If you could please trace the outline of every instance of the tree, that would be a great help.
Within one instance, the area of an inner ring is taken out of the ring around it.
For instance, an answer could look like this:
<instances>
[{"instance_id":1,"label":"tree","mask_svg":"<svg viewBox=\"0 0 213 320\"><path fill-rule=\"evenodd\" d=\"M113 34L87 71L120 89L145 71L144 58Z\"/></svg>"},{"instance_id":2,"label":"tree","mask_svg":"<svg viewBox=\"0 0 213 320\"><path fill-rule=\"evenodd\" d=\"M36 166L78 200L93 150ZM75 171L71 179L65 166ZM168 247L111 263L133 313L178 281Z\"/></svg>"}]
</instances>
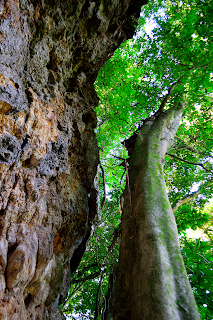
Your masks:
<instances>
[{"instance_id":1,"label":"tree","mask_svg":"<svg viewBox=\"0 0 213 320\"><path fill-rule=\"evenodd\" d=\"M184 103L188 102L187 98L191 95L189 87L192 81L196 83L199 89L203 87L203 83L196 81L188 71L192 70L206 77L206 69L211 59L200 55L200 48L196 49L196 44L191 44L191 36L185 28L183 34L187 44L187 51L182 58L176 53L171 35L176 34L178 30L173 31L176 12L172 6L167 21L162 23L161 27L166 27L170 33L169 37L164 33L160 38L163 44L160 54L161 60L170 57L170 61L166 64L175 76L177 71L180 75L170 87L167 95L162 102L158 111L142 125L134 142L130 139L125 142L126 146L130 142L129 148L132 154L130 158L126 188L124 192L124 205L122 219L122 233L118 269L116 296L114 311L114 319L199 319L198 314L180 253L178 237L171 207L170 207L163 178L162 163L176 132L178 115L172 117L173 112L177 109L177 105L162 113L162 111L174 86L182 82L182 86L179 90L179 94L185 94ZM181 24L191 16L186 7L180 3L176 9L181 13ZM186 73L180 69L181 64L188 69ZM196 63L199 56L199 65ZM178 65L177 69L174 64Z\"/></svg>"},{"instance_id":2,"label":"tree","mask_svg":"<svg viewBox=\"0 0 213 320\"><path fill-rule=\"evenodd\" d=\"M119 259L114 319L199 319L195 302L183 263L179 245L177 228L171 207L169 203L163 176L163 167L165 155L172 143L181 118L182 108L178 106L174 107L162 113L157 117L158 112L148 121L144 123L136 138L129 164L127 183L124 193L124 204L123 208L121 242Z\"/></svg>"},{"instance_id":3,"label":"tree","mask_svg":"<svg viewBox=\"0 0 213 320\"><path fill-rule=\"evenodd\" d=\"M166 156L165 173L169 199L173 207L178 207L175 213L180 233L188 227L196 228L206 222L207 216L202 212L205 202L211 197L212 177L212 165L211 160L212 144L212 80L211 76L212 66L211 58L212 52L212 23L211 19L212 3L199 1L181 2L154 5L150 4L145 10L140 25L141 36L123 45L115 54L111 61L106 63L104 68L100 72L97 84L101 100L97 111L99 122L97 131L102 158L102 162L106 172L107 187L114 188L116 194L120 194L119 178L125 170L127 174L127 185L124 193L123 232L123 238L128 245L121 244L120 261L121 265L118 270L118 289L120 293L116 303L115 312L121 309L126 310L129 305L125 297L130 291L123 287L123 278L128 278L133 282L143 277L131 265L131 261L121 258L124 253L128 253L128 257L135 256L139 266L139 253L136 245L139 236L144 239L149 230L155 230L156 226L148 226L152 229L141 229L140 219L155 222L156 218L150 219L155 214L150 206L161 206L161 213L164 202L166 208L164 213L169 219L164 218L167 222L172 220L173 227L174 223L166 195L158 147L154 147L155 161L148 153L148 146L156 132L155 128L162 120L167 115L183 100L185 105L183 112L183 119L173 146ZM176 316L167 316L165 309L162 317L178 319L178 312L185 314L186 301L191 301L188 305L194 304L187 280L183 280L188 289L184 298L170 301L173 305L172 310L176 312ZM175 236L168 251L168 256L172 256L174 247L180 266L177 272L175 265L171 265L171 275L179 274L178 278L186 279L181 260L177 242L177 232ZM141 197L148 208L139 214L137 210L138 192L134 188L134 171L140 180L140 186L147 198ZM136 139L134 150L130 147L132 154L129 169L126 152L120 147L121 140L128 138L136 131L132 142ZM144 17L152 15L158 25L154 31L152 37L148 37L143 30ZM153 205L153 194L157 187L154 174L144 159L150 159L149 165L161 172L160 177L156 177L162 186L160 200L155 200ZM159 248L157 258L158 264L164 260L160 258L161 244L168 241L166 231L162 229L162 237L155 235L159 242L154 241L152 254ZM196 312L193 306L188 315L182 315L182 319L197 318ZM149 133L143 143L139 138L146 127ZM165 122L156 138L158 142L166 126ZM134 162L138 163L143 159L145 163L141 163L136 171ZM152 187L147 195L147 188L148 181ZM193 186L197 186L199 191L193 192ZM174 285L175 281L172 281L166 285ZM174 290L178 296L177 284ZM146 118L151 125L148 129ZM140 319L132 313L132 318ZM209 254L209 245L205 252ZM122 161L122 166L115 167ZM142 178L139 170L143 170ZM140 153L139 159L134 159ZM153 288L150 279L149 286ZM126 230L131 230L129 235ZM134 246L131 251L129 246ZM159 280L160 275L156 272ZM155 117L150 119L154 113ZM114 171L112 175L111 166ZM167 295L163 294L165 300ZM125 269L125 273L120 272ZM153 231L149 233L154 235ZM140 310L140 307L134 309ZM145 180L148 175L149 179Z\"/></svg>"}]
</instances>

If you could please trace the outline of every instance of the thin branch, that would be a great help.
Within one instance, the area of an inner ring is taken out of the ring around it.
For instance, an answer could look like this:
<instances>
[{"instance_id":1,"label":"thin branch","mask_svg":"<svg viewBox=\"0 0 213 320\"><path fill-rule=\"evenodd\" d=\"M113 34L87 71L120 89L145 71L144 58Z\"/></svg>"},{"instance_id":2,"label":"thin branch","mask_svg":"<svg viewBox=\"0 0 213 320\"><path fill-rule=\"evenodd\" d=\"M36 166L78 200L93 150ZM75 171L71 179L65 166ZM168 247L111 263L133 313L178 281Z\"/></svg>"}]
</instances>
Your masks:
<instances>
[{"instance_id":1,"label":"thin branch","mask_svg":"<svg viewBox=\"0 0 213 320\"><path fill-rule=\"evenodd\" d=\"M113 233L112 235L112 239L110 245L108 249L109 252L111 252L118 238L120 237L121 233L121 222L116 228Z\"/></svg>"},{"instance_id":2,"label":"thin branch","mask_svg":"<svg viewBox=\"0 0 213 320\"><path fill-rule=\"evenodd\" d=\"M130 123L126 120L120 117L118 117L119 120L124 121L128 126L129 124ZM120 127L118 129L121 134L126 134L126 132L123 133L119 130L121 130Z\"/></svg>"},{"instance_id":3,"label":"thin branch","mask_svg":"<svg viewBox=\"0 0 213 320\"><path fill-rule=\"evenodd\" d=\"M114 158L119 160L123 160L121 161L123 162L118 165L121 166L125 168L126 169L125 164L125 160L127 159L117 156L113 155ZM125 170L123 174L122 175L121 179L120 180L120 184L121 186L121 182L124 175L126 171L127 170Z\"/></svg>"},{"instance_id":4,"label":"thin branch","mask_svg":"<svg viewBox=\"0 0 213 320\"><path fill-rule=\"evenodd\" d=\"M69 301L71 301L72 298L75 293L83 286L84 282L81 283L77 286L75 287L73 291L69 294L65 302L66 305Z\"/></svg>"},{"instance_id":5,"label":"thin branch","mask_svg":"<svg viewBox=\"0 0 213 320\"><path fill-rule=\"evenodd\" d=\"M172 84L168 91L168 92L164 98L159 108L155 114L153 115L156 117L158 117L162 112L166 104L169 99L174 88L180 83L182 78L184 78L185 75L182 75L177 81ZM202 68L208 66L208 63L207 65L195 66L190 68L186 66L189 70L194 70L200 68Z\"/></svg>"},{"instance_id":6,"label":"thin branch","mask_svg":"<svg viewBox=\"0 0 213 320\"><path fill-rule=\"evenodd\" d=\"M172 209L173 213L182 205L188 202L194 198L198 195L199 195L200 191L198 189L198 191L193 193L187 197L183 199L178 201Z\"/></svg>"},{"instance_id":7,"label":"thin branch","mask_svg":"<svg viewBox=\"0 0 213 320\"><path fill-rule=\"evenodd\" d=\"M193 147L187 144L185 141L178 137L176 137L179 141L183 142L183 148L184 148L198 154L202 154L202 153Z\"/></svg>"},{"instance_id":8,"label":"thin branch","mask_svg":"<svg viewBox=\"0 0 213 320\"><path fill-rule=\"evenodd\" d=\"M129 197L130 209L130 220L132 217L132 212L133 214L132 205L131 192L129 179L129 175L128 171L127 162L125 158L125 166L127 174L127 179L128 193Z\"/></svg>"},{"instance_id":9,"label":"thin branch","mask_svg":"<svg viewBox=\"0 0 213 320\"><path fill-rule=\"evenodd\" d=\"M155 114L153 115L156 117L158 117L162 112L166 104L169 99L174 88L180 83L182 78L184 77L182 76L183 77L179 77L181 78L177 80L179 81L174 82L169 89L167 94L166 95L163 99L159 108Z\"/></svg>"},{"instance_id":10,"label":"thin branch","mask_svg":"<svg viewBox=\"0 0 213 320\"><path fill-rule=\"evenodd\" d=\"M77 279L73 279L71 280L71 284L79 283L83 282L83 283L87 281L87 280L94 279L98 277L102 271L100 270L83 278Z\"/></svg>"},{"instance_id":11,"label":"thin branch","mask_svg":"<svg viewBox=\"0 0 213 320\"><path fill-rule=\"evenodd\" d=\"M82 267L80 272L78 272L78 277L83 276L83 272L84 273L89 270L90 270L95 267L96 268L98 268L100 272L101 269L96 261L95 263L94 263L92 263L86 266L84 266ZM72 278L71 278L71 283L76 279ZM88 258L87 262L87 264L89 260Z\"/></svg>"},{"instance_id":12,"label":"thin branch","mask_svg":"<svg viewBox=\"0 0 213 320\"><path fill-rule=\"evenodd\" d=\"M103 125L104 123L107 119L105 118L103 118L101 122L97 125L97 128Z\"/></svg>"},{"instance_id":13,"label":"thin branch","mask_svg":"<svg viewBox=\"0 0 213 320\"><path fill-rule=\"evenodd\" d=\"M94 263L93 263L82 268L82 270L83 272L88 270L94 267L99 267L97 262L96 262ZM88 260L87 261L88 263Z\"/></svg>"},{"instance_id":14,"label":"thin branch","mask_svg":"<svg viewBox=\"0 0 213 320\"><path fill-rule=\"evenodd\" d=\"M102 292L102 283L103 275L101 271L100 276L100 277L98 289L96 295L95 309L94 314L94 320L98 319L99 315L100 308L101 304L101 301L99 301L99 294L101 290ZM102 294L100 294L100 297L102 297Z\"/></svg>"},{"instance_id":15,"label":"thin branch","mask_svg":"<svg viewBox=\"0 0 213 320\"><path fill-rule=\"evenodd\" d=\"M100 168L102 172L103 184L103 197L101 205L101 210L103 209L106 202L106 188L105 175L103 167L101 163L100 164Z\"/></svg>"},{"instance_id":16,"label":"thin branch","mask_svg":"<svg viewBox=\"0 0 213 320\"><path fill-rule=\"evenodd\" d=\"M73 296L84 284L87 280L95 279L96 278L101 275L101 278L106 271L106 267L103 269L98 269L100 270L83 278L77 279L76 280L72 279L71 282L73 284L78 284L74 289L69 295L65 303L67 303L71 300ZM108 252L111 252L118 238L120 237L121 233L121 222L115 229L112 235L112 239L109 247L108 248ZM107 257L107 255L106 255L102 263L102 266L105 261Z\"/></svg>"},{"instance_id":17,"label":"thin branch","mask_svg":"<svg viewBox=\"0 0 213 320\"><path fill-rule=\"evenodd\" d=\"M75 287L73 291L69 294L67 300L65 302L66 305L72 298L75 293L83 286L86 281L90 279L94 279L98 277L99 275L104 273L106 272L106 268L103 270L101 270L98 272L81 279L79 279L79 282L77 282L77 279L75 283L79 283L79 285ZM97 274L96 276L94 275Z\"/></svg>"},{"instance_id":18,"label":"thin branch","mask_svg":"<svg viewBox=\"0 0 213 320\"><path fill-rule=\"evenodd\" d=\"M120 179L120 186L122 184L122 180L126 172L125 164L124 167L125 169ZM123 163L121 163L120 166L123 165Z\"/></svg>"},{"instance_id":19,"label":"thin branch","mask_svg":"<svg viewBox=\"0 0 213 320\"><path fill-rule=\"evenodd\" d=\"M202 257L206 263L210 264L212 263L208 260L202 255L196 252L194 253Z\"/></svg>"},{"instance_id":20,"label":"thin branch","mask_svg":"<svg viewBox=\"0 0 213 320\"><path fill-rule=\"evenodd\" d=\"M105 117L107 113L107 98L109 94L109 92L106 97L105 104L104 109L105 107Z\"/></svg>"},{"instance_id":21,"label":"thin branch","mask_svg":"<svg viewBox=\"0 0 213 320\"><path fill-rule=\"evenodd\" d=\"M201 167L208 172L212 172L212 170L208 169L203 165L199 163L192 162L179 157L173 154L167 153L167 155L174 158L189 164L196 165Z\"/></svg>"},{"instance_id":22,"label":"thin branch","mask_svg":"<svg viewBox=\"0 0 213 320\"><path fill-rule=\"evenodd\" d=\"M126 159L118 156L117 156L113 155L114 158L124 161Z\"/></svg>"},{"instance_id":23,"label":"thin branch","mask_svg":"<svg viewBox=\"0 0 213 320\"><path fill-rule=\"evenodd\" d=\"M104 117L99 124L98 123L97 128L103 125L108 119L106 117L106 113ZM117 112L112 115L112 116L116 116L119 112L118 110Z\"/></svg>"},{"instance_id":24,"label":"thin branch","mask_svg":"<svg viewBox=\"0 0 213 320\"><path fill-rule=\"evenodd\" d=\"M181 65L185 67L189 70L195 70L199 68L206 68L209 64L210 66L210 63L208 64L196 66L190 67L184 64L180 63L178 64Z\"/></svg>"}]
</instances>

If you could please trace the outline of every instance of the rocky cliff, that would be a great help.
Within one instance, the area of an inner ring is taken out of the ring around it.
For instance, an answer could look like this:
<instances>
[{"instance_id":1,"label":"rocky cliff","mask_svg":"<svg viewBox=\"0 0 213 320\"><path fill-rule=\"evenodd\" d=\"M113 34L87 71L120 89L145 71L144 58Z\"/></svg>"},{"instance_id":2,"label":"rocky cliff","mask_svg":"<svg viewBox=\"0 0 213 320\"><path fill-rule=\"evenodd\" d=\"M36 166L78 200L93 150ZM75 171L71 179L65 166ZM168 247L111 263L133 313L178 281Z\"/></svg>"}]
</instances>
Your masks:
<instances>
[{"instance_id":1,"label":"rocky cliff","mask_svg":"<svg viewBox=\"0 0 213 320\"><path fill-rule=\"evenodd\" d=\"M57 306L65 299L69 283L70 271L75 269L80 261L96 217L97 209L97 191L95 185L95 180L98 162L98 149L94 132L96 125L96 116L93 108L99 103L93 85L99 69L121 43L133 35L136 19L139 15L141 6L147 0L67 0L63 1L53 0L1 0L0 5L0 224L0 319L6 320L47 319L64 319Z\"/></svg>"}]
</instances>

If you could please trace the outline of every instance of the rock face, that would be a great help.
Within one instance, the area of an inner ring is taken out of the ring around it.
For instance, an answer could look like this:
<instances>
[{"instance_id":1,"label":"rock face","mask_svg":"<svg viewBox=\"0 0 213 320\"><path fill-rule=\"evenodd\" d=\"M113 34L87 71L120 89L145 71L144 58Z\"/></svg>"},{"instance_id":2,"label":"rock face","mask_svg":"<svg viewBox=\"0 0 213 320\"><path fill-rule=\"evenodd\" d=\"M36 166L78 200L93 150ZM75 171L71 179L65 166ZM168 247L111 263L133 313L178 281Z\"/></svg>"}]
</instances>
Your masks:
<instances>
[{"instance_id":1,"label":"rock face","mask_svg":"<svg viewBox=\"0 0 213 320\"><path fill-rule=\"evenodd\" d=\"M99 102L93 86L98 70L122 42L133 35L135 20L139 15L141 6L146 0L67 0L63 1L53 0L6 0L0 2L0 319L8 320L45 319L64 319L57 306L65 299L69 283L70 270L75 270L82 256L97 213L97 191L95 185L95 180L98 162L98 149L94 131L96 124L96 116L93 109Z\"/></svg>"}]
</instances>

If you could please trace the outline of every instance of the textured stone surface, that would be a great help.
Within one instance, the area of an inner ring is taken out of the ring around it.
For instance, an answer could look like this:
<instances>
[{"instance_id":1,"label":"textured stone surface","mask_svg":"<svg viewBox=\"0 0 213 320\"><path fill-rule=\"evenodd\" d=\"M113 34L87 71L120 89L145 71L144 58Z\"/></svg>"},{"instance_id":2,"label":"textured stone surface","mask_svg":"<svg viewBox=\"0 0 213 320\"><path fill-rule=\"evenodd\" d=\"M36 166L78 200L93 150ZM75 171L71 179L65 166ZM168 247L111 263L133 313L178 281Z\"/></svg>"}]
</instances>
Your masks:
<instances>
[{"instance_id":1,"label":"textured stone surface","mask_svg":"<svg viewBox=\"0 0 213 320\"><path fill-rule=\"evenodd\" d=\"M61 312L57 307L67 295L70 271L76 268L81 258L91 231L91 227L95 220L97 208L97 192L95 186L95 179L98 162L98 149L94 132L96 124L96 116L93 110L98 101L93 85L99 69L123 40L133 35L135 23L135 17L139 16L141 6L145 0L79 0L51 1L6 0L0 2L0 319L16 320L37 319L63 319Z\"/></svg>"}]
</instances>

